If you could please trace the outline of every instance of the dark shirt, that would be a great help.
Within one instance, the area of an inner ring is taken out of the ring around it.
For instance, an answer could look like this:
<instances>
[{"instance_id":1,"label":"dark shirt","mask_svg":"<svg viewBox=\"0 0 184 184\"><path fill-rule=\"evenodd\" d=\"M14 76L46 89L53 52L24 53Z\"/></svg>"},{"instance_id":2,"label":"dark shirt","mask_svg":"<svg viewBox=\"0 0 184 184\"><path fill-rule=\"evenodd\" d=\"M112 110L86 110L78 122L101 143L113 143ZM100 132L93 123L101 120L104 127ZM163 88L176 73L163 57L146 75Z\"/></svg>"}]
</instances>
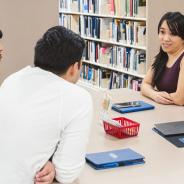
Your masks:
<instances>
[{"instance_id":1,"label":"dark shirt","mask_svg":"<svg viewBox=\"0 0 184 184\"><path fill-rule=\"evenodd\" d=\"M165 91L169 93L171 93L176 92L178 81L180 69L180 64L182 59L184 55L184 52L183 52L173 65L173 66L169 68L166 66L160 78L161 79L157 81L156 86L159 91Z\"/></svg>"}]
</instances>

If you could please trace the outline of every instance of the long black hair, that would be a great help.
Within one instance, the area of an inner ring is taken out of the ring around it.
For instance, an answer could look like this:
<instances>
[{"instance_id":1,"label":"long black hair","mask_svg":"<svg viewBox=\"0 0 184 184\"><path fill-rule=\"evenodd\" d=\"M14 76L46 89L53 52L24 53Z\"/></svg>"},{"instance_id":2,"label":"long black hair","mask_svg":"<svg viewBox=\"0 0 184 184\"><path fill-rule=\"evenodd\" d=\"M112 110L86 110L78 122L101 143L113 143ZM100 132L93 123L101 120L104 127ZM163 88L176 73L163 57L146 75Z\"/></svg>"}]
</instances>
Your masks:
<instances>
[{"instance_id":1,"label":"long black hair","mask_svg":"<svg viewBox=\"0 0 184 184\"><path fill-rule=\"evenodd\" d=\"M158 25L158 35L161 26L164 21L166 21L170 31L173 35L177 35L178 36L184 40L184 15L183 15L179 12L167 12L167 13L163 15ZM165 53L161 47L159 52L155 57L155 61L152 65L152 68L154 72L153 75L152 86L156 86L155 85L159 80L164 69L166 65L168 60L168 56L166 52Z\"/></svg>"},{"instance_id":2,"label":"long black hair","mask_svg":"<svg viewBox=\"0 0 184 184\"><path fill-rule=\"evenodd\" d=\"M3 34L1 30L0 31L0 40L3 36Z\"/></svg>"}]
</instances>

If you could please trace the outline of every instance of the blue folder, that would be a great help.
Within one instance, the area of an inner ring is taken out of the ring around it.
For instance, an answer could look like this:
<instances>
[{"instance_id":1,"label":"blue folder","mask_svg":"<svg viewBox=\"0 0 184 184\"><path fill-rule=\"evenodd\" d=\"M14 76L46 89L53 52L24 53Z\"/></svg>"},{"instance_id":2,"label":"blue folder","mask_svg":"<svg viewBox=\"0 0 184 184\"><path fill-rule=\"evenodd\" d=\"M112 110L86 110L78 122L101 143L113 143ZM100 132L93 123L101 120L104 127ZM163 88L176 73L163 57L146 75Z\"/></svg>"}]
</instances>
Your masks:
<instances>
[{"instance_id":1,"label":"blue folder","mask_svg":"<svg viewBox=\"0 0 184 184\"><path fill-rule=\"evenodd\" d=\"M144 158L145 157L131 149L127 148L127 149L114 150L110 151L94 153L86 154L86 161L89 165L98 170L101 169L105 169L117 167L122 166L127 166L132 165L145 163Z\"/></svg>"},{"instance_id":2,"label":"blue folder","mask_svg":"<svg viewBox=\"0 0 184 184\"><path fill-rule=\"evenodd\" d=\"M152 105L143 101L138 101L140 104L140 106L128 107L124 107L122 108L115 104L112 105L112 109L115 111L119 112L120 113L127 113L141 111L154 109L155 107Z\"/></svg>"}]
</instances>

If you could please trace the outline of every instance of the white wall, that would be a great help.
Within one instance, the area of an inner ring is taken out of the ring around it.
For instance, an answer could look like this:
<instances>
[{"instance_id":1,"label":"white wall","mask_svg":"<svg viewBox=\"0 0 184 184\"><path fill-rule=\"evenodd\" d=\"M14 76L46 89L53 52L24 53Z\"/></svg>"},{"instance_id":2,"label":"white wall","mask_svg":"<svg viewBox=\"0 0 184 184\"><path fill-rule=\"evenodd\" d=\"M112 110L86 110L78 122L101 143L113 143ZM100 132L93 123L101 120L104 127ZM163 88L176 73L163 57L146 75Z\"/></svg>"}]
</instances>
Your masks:
<instances>
[{"instance_id":1,"label":"white wall","mask_svg":"<svg viewBox=\"0 0 184 184\"><path fill-rule=\"evenodd\" d=\"M0 0L0 27L4 34L2 41L5 49L5 54L3 60L0 64L0 84L4 78L8 75L16 71L25 66L33 63L34 47L36 42L45 31L50 27L58 24L58 0L28 0L30 1L24 0Z\"/></svg>"}]
</instances>

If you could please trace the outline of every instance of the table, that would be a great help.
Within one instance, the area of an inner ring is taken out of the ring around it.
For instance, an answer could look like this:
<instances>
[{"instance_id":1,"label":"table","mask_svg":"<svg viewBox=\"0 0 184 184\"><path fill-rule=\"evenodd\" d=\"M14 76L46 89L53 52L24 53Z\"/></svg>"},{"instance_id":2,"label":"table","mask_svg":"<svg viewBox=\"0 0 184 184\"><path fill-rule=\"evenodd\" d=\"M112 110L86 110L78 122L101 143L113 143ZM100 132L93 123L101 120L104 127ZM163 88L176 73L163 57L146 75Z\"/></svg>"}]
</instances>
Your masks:
<instances>
[{"instance_id":1,"label":"table","mask_svg":"<svg viewBox=\"0 0 184 184\"><path fill-rule=\"evenodd\" d=\"M84 169L81 174L77 183L82 184L123 184L121 183L130 184L183 184L184 176L184 148L178 148L160 136L152 130L155 123L159 123L173 121L179 121L184 120L184 107L173 105L164 105L158 104L147 98L142 96L139 92L127 89L114 89L107 92L112 96L112 102L123 102L135 100L143 100L154 105L156 109L152 110L123 114L112 111L110 113L110 117L118 117L123 116L136 121L140 123L140 128L138 136L130 138L122 139L115 138L109 135L106 135L103 129L100 118L101 105L103 98L103 92L93 92L92 96L94 100L94 118L87 153L96 152L107 151L115 149L130 148L145 156L145 164L102 170L95 170L86 164Z\"/></svg>"}]
</instances>

